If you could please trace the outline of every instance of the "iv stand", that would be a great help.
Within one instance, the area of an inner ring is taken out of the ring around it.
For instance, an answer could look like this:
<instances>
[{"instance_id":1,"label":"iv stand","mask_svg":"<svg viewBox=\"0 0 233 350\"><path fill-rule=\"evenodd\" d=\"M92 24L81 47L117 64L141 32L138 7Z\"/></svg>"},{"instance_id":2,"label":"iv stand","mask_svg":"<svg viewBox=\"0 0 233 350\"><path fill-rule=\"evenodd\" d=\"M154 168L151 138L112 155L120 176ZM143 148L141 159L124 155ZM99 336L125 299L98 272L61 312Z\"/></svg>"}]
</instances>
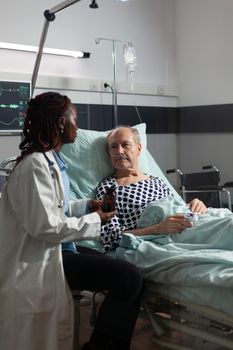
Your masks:
<instances>
[{"instance_id":1,"label":"iv stand","mask_svg":"<svg viewBox=\"0 0 233 350\"><path fill-rule=\"evenodd\" d=\"M47 35L50 22L55 20L55 13L56 13L72 5L81 0L66 0L62 2L53 7L49 10L46 10L44 13L45 20L44 23L40 40L39 45L38 51L33 71L31 82L31 98L33 95L34 91L38 74L40 64L42 56L43 50Z\"/></svg>"},{"instance_id":2,"label":"iv stand","mask_svg":"<svg viewBox=\"0 0 233 350\"><path fill-rule=\"evenodd\" d=\"M116 71L117 73L116 64L116 43L119 42L130 45L132 45L133 44L129 41L124 41L115 39L101 38L96 38L95 41L96 44L100 44L98 43L103 40L112 42L112 50L113 68L113 90L114 108L114 125L117 126L118 124L117 101L117 97L116 80Z\"/></svg>"}]
</instances>

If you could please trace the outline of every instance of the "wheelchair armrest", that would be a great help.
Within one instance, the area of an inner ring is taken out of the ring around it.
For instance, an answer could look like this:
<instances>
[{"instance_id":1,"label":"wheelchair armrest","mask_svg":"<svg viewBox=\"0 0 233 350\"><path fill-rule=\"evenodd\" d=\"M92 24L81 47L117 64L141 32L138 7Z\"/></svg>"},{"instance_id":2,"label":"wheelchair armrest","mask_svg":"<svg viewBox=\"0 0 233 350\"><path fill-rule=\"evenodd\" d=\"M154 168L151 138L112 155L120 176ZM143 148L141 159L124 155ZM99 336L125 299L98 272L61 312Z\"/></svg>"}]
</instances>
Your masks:
<instances>
[{"instance_id":1,"label":"wheelchair armrest","mask_svg":"<svg viewBox=\"0 0 233 350\"><path fill-rule=\"evenodd\" d=\"M176 169L178 168L174 169L170 169L166 170L166 173L169 174L177 172L178 174L183 175L183 174L180 169Z\"/></svg>"},{"instance_id":2,"label":"wheelchair armrest","mask_svg":"<svg viewBox=\"0 0 233 350\"><path fill-rule=\"evenodd\" d=\"M222 187L233 187L233 182L227 182L223 184Z\"/></svg>"},{"instance_id":3,"label":"wheelchair armrest","mask_svg":"<svg viewBox=\"0 0 233 350\"><path fill-rule=\"evenodd\" d=\"M205 170L211 170L211 169L217 172L219 172L218 168L214 165L205 165L207 166L203 166L202 169Z\"/></svg>"},{"instance_id":4,"label":"wheelchair armrest","mask_svg":"<svg viewBox=\"0 0 233 350\"><path fill-rule=\"evenodd\" d=\"M196 186L194 187L187 187L183 190L186 191L219 191L223 190L223 186Z\"/></svg>"},{"instance_id":5,"label":"wheelchair armrest","mask_svg":"<svg viewBox=\"0 0 233 350\"><path fill-rule=\"evenodd\" d=\"M166 170L166 173L168 174L176 172L176 169L170 169Z\"/></svg>"}]
</instances>

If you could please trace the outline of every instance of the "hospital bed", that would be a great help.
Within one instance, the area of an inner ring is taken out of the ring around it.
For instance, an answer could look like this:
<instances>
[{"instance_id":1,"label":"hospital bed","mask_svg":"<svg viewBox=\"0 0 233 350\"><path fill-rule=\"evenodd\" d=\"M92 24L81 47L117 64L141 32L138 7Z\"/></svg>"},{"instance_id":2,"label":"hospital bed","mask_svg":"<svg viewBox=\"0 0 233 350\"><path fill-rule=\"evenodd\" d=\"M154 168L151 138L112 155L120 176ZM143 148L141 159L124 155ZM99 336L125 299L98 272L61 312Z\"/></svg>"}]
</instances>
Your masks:
<instances>
[{"instance_id":1,"label":"hospital bed","mask_svg":"<svg viewBox=\"0 0 233 350\"><path fill-rule=\"evenodd\" d=\"M153 341L168 348L184 350L193 349L212 349L233 349L233 288L217 287L208 286L203 287L187 286L181 283L168 285L162 280L158 283L148 279L143 304L143 311L151 322L155 332ZM96 187L102 179L113 172L106 149L106 138L107 132L99 132L91 130L83 130L79 129L77 138L74 144L64 146L62 155L68 164L68 169L71 185L71 196L73 199L94 197ZM142 146L142 152L140 158L140 167L146 173L163 178L174 194L174 198L180 199L179 195L169 182L147 149L146 130L146 125L143 123L135 126L138 130L141 136ZM84 243L87 246L101 251L101 244L97 241L89 241ZM180 339L179 344L173 339L177 333ZM165 262L164 269L168 269ZM192 268L189 273L192 274ZM187 340L185 334L188 334Z\"/></svg>"},{"instance_id":2,"label":"hospital bed","mask_svg":"<svg viewBox=\"0 0 233 350\"><path fill-rule=\"evenodd\" d=\"M184 350L193 349L217 350L224 349L233 349L233 288L217 287L190 287L182 283L167 285L162 278L160 283L152 281L148 277L146 286L146 290L143 303L143 312L150 321L154 329L155 333L153 341L168 348ZM94 190L100 181L105 177L113 172L108 155L106 151L106 136L107 132L98 132L90 130L79 130L77 139L74 144L65 146L63 152L63 156L68 164L71 183L71 196L73 199L94 197ZM180 199L179 195L171 185L162 172L146 148L146 128L145 124L140 124L136 126L140 133L142 140L142 145L143 149L140 160L140 165L144 172L156 176L163 178L171 189L175 198ZM3 176L7 177L16 157L12 157L2 163L1 166ZM73 299L76 306L76 324L78 329L79 319L79 313L80 291L74 291ZM100 251L102 247L99 241L90 241L85 243L85 245ZM78 348L78 331L75 339L74 349ZM178 331L179 337L179 343L177 346L175 337ZM187 334L189 337L182 336L179 334ZM165 269L169 268L165 264Z\"/></svg>"}]
</instances>

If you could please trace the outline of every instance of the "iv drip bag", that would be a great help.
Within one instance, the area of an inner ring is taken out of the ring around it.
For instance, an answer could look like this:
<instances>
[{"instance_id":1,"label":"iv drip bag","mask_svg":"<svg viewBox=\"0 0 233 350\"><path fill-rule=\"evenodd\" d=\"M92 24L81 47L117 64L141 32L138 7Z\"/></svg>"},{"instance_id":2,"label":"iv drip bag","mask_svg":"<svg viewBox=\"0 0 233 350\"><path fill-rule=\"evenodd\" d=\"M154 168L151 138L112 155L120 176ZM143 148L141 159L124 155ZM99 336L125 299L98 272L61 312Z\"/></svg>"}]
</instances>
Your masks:
<instances>
[{"instance_id":1,"label":"iv drip bag","mask_svg":"<svg viewBox=\"0 0 233 350\"><path fill-rule=\"evenodd\" d=\"M134 71L134 70L137 65L136 51L135 50L132 46L125 46L124 49L124 54L125 64L128 69L128 71L129 73Z\"/></svg>"}]
</instances>

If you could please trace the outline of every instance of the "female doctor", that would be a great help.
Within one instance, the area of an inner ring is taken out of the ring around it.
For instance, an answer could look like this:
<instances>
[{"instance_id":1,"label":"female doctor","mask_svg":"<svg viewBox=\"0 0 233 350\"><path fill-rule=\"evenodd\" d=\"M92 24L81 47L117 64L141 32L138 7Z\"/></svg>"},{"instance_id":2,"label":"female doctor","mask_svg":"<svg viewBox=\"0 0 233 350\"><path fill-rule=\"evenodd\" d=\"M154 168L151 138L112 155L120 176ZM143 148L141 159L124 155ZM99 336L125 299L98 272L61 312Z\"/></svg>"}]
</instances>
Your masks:
<instances>
[{"instance_id":1,"label":"female doctor","mask_svg":"<svg viewBox=\"0 0 233 350\"><path fill-rule=\"evenodd\" d=\"M73 331L73 304L69 287L77 289L106 290L108 293L100 309L95 328L88 343L82 349L114 349L129 350L130 342L140 304L142 292L142 278L136 267L126 262L110 258L104 255L67 252L62 259L61 242L69 242L84 239L98 239L102 225L112 218L115 212L105 213L101 210L101 203L94 200L82 200L69 203L68 194L69 181L66 172L66 166L59 154L63 144L74 142L77 135L77 113L69 98L53 92L47 92L29 100L24 127L24 140L20 143L21 154L11 175L2 193L0 208L0 245L1 249L0 260L0 350L71 350Z\"/></svg>"}]
</instances>

